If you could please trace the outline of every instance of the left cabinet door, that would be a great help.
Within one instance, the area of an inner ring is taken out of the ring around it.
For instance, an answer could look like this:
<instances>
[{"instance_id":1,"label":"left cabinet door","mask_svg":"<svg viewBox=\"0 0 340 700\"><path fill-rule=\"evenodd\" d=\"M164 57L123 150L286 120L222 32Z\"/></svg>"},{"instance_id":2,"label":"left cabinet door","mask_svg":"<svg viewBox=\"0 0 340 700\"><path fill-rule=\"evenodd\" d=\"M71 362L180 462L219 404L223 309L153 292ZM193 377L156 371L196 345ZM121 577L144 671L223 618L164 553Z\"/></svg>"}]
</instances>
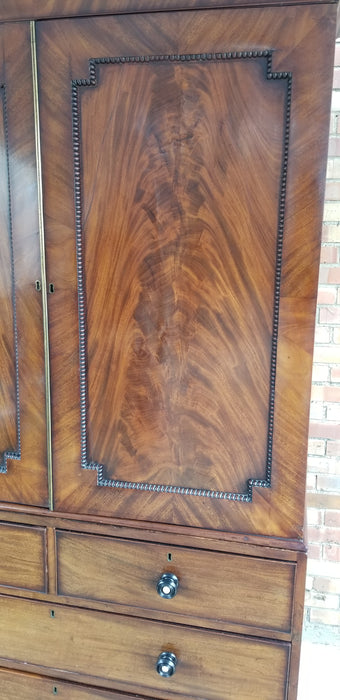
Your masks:
<instances>
[{"instance_id":1,"label":"left cabinet door","mask_svg":"<svg viewBox=\"0 0 340 700\"><path fill-rule=\"evenodd\" d=\"M0 25L0 292L1 296L0 311L0 502L48 506L48 485L46 459L46 424L43 317L36 165L30 27L28 23Z\"/></svg>"}]
</instances>

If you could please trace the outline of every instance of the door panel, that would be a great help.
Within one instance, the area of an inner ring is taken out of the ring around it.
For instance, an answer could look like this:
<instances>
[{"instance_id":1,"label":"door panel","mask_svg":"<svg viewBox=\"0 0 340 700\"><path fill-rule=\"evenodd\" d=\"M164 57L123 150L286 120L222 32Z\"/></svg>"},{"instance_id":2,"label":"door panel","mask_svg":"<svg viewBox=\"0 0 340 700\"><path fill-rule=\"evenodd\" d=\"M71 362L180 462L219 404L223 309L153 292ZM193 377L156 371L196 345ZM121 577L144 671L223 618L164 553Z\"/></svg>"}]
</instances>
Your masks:
<instances>
[{"instance_id":1,"label":"door panel","mask_svg":"<svg viewBox=\"0 0 340 700\"><path fill-rule=\"evenodd\" d=\"M327 139L314 148L322 121L326 123L330 80L315 88L313 72L327 73L329 58L312 60L316 25L319 42L331 38L321 29L327 7L279 9L169 13L39 23L38 36L48 269L57 291L50 300L56 504L62 510L283 536L301 536L304 483L296 478L304 462L308 419L308 395L313 337L313 304L317 280L317 248L322 196L311 173L323 171ZM306 97L314 120L306 121ZM292 27L289 33L282 31L286 22Z\"/></svg>"},{"instance_id":2,"label":"door panel","mask_svg":"<svg viewBox=\"0 0 340 700\"><path fill-rule=\"evenodd\" d=\"M47 506L44 352L42 324L41 293L36 290L35 282L41 279L36 181L33 103L29 24L0 26L0 41L2 56L0 71L0 290L1 298L0 319L0 501Z\"/></svg>"}]
</instances>

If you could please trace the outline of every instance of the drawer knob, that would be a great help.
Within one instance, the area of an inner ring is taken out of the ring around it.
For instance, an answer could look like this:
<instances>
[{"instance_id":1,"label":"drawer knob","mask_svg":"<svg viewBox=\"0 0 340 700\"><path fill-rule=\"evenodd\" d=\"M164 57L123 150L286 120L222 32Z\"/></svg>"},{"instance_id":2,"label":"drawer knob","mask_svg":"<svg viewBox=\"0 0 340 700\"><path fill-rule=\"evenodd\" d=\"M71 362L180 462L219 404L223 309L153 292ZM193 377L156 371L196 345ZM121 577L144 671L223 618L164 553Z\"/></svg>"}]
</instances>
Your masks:
<instances>
[{"instance_id":1,"label":"drawer knob","mask_svg":"<svg viewBox=\"0 0 340 700\"><path fill-rule=\"evenodd\" d=\"M173 598L176 594L179 586L179 581L176 575L171 573L164 573L159 580L157 584L157 591L159 595L163 598L169 599Z\"/></svg>"},{"instance_id":2,"label":"drawer knob","mask_svg":"<svg viewBox=\"0 0 340 700\"><path fill-rule=\"evenodd\" d=\"M172 676L175 672L177 663L176 655L170 652L162 652L159 656L157 662L156 668L159 675L163 677L168 677Z\"/></svg>"}]
</instances>

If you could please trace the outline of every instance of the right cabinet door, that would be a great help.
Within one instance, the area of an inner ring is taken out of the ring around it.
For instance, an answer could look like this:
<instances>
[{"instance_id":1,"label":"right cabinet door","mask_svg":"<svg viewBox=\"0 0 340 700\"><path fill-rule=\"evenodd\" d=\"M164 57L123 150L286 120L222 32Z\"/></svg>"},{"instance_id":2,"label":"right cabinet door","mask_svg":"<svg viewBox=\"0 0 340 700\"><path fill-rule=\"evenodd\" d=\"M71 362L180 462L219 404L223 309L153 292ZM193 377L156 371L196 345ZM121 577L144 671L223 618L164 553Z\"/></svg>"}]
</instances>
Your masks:
<instances>
[{"instance_id":1,"label":"right cabinet door","mask_svg":"<svg viewBox=\"0 0 340 700\"><path fill-rule=\"evenodd\" d=\"M55 505L59 510L288 537L301 537L303 523L304 477L319 235L322 205L322 178L325 161L335 12L331 6L298 7L158 13L38 22L37 33L48 276L56 292L49 296Z\"/></svg>"}]
</instances>

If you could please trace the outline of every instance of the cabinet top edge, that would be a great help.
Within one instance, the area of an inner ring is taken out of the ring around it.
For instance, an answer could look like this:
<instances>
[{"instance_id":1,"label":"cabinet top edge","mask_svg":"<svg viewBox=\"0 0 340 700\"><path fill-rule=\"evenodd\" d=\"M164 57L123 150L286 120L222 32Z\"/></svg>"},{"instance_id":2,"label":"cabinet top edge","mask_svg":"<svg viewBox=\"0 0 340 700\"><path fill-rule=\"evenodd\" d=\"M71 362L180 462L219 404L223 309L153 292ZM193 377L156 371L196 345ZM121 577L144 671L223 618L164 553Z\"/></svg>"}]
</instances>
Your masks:
<instances>
[{"instance_id":1,"label":"cabinet top edge","mask_svg":"<svg viewBox=\"0 0 340 700\"><path fill-rule=\"evenodd\" d=\"M303 5L327 4L336 5L339 0L48 0L38 3L34 0L0 0L0 22L27 20L36 20L56 18L98 15L161 11L200 9L235 8L239 7L248 8L266 6L280 6Z\"/></svg>"}]
</instances>

